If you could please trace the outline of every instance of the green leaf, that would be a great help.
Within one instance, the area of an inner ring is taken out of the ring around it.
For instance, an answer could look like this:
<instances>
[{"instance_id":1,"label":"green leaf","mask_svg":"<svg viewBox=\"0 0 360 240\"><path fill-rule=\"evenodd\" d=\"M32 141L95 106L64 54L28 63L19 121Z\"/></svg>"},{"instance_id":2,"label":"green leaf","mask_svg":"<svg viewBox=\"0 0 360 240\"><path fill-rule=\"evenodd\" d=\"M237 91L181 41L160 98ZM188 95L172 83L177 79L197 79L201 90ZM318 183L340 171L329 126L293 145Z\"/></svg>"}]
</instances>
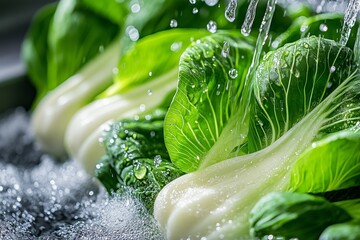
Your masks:
<instances>
[{"instance_id":1,"label":"green leaf","mask_svg":"<svg viewBox=\"0 0 360 240\"><path fill-rule=\"evenodd\" d=\"M317 15L307 17L301 16L296 19L288 29L275 38L272 44L273 48L277 48L282 46L287 43L296 41L299 39L311 36L316 36L334 40L339 42L340 36L339 32L341 31L344 15L342 13L333 12L329 13L315 14ZM351 46L353 45L353 41L351 41Z\"/></svg>"},{"instance_id":2,"label":"green leaf","mask_svg":"<svg viewBox=\"0 0 360 240\"><path fill-rule=\"evenodd\" d=\"M328 97L336 89L340 90L344 88L338 87L349 78L357 69L352 51L348 48L344 47L334 41L313 37L309 37L286 45L266 55L264 60L259 64L254 83L254 91L255 101L252 107L249 134L249 151L254 152L271 144L307 115L318 105ZM329 121L334 120L339 113L334 113L336 109L344 115L345 113L344 109L348 109L347 105L358 99L359 95L353 95L357 90L357 84L349 84L346 100L342 99L338 99L334 104L333 117ZM343 122L334 121L327 127L333 127L332 124L342 124ZM337 130L345 127L338 125ZM354 105L353 109L357 112Z\"/></svg>"},{"instance_id":3,"label":"green leaf","mask_svg":"<svg viewBox=\"0 0 360 240\"><path fill-rule=\"evenodd\" d=\"M165 142L172 160L179 168L186 172L196 171L211 149L217 142L220 158L211 153L211 162L204 165L209 165L227 158L231 155L234 148L238 147L242 129L232 125L240 116L238 110L246 74L252 57L252 46L238 35L215 34L202 39L185 51L180 60L179 80L178 89L165 119ZM222 133L225 139L221 139Z\"/></svg>"},{"instance_id":4,"label":"green leaf","mask_svg":"<svg viewBox=\"0 0 360 240\"><path fill-rule=\"evenodd\" d=\"M119 26L106 18L88 10L87 8L81 6L78 0L62 0L59 4L54 16L53 21L50 27L48 39L49 48L48 76L47 80L49 89L55 88L75 73L90 60L104 50L116 37L119 33Z\"/></svg>"},{"instance_id":5,"label":"green leaf","mask_svg":"<svg viewBox=\"0 0 360 240\"><path fill-rule=\"evenodd\" d=\"M38 11L32 20L32 23L27 33L22 46L21 52L21 56L31 80L34 84L37 90L37 98L36 103L40 99L47 93L48 89L46 81L47 81L48 55L47 56L48 46L48 33L49 27L56 9L57 4L52 4L44 7Z\"/></svg>"},{"instance_id":6,"label":"green leaf","mask_svg":"<svg viewBox=\"0 0 360 240\"><path fill-rule=\"evenodd\" d=\"M334 134L313 143L311 147L300 156L291 172L290 185L290 190L300 192L306 192L317 193L347 188L360 185L360 133L351 131L342 131Z\"/></svg>"},{"instance_id":7,"label":"green leaf","mask_svg":"<svg viewBox=\"0 0 360 240\"><path fill-rule=\"evenodd\" d=\"M258 201L250 213L250 218L251 232L254 237L262 237L268 235L283 237L286 239L293 238L313 240L317 240L324 229L332 224L345 222L351 220L350 216L346 211L322 198L306 194L283 192L275 192L267 195Z\"/></svg>"},{"instance_id":8,"label":"green leaf","mask_svg":"<svg viewBox=\"0 0 360 240\"><path fill-rule=\"evenodd\" d=\"M114 23L116 23L120 26L123 26L125 23L126 17L129 13L128 4L123 0L103 0L99 1L87 0L80 0L80 4L90 9L97 14L102 16L110 20Z\"/></svg>"},{"instance_id":9,"label":"green leaf","mask_svg":"<svg viewBox=\"0 0 360 240\"><path fill-rule=\"evenodd\" d=\"M330 226L324 230L324 231L319 238L319 240L355 240L360 239L360 224L359 219L358 221L354 221L343 223L335 224Z\"/></svg>"},{"instance_id":10,"label":"green leaf","mask_svg":"<svg viewBox=\"0 0 360 240\"><path fill-rule=\"evenodd\" d=\"M172 72L177 72L180 57L184 50L194 41L199 38L209 34L207 31L198 29L174 29L155 33L146 37L137 42L137 44L130 48L126 53L119 61L114 84L99 97L107 97L125 92L148 82L165 77L168 74Z\"/></svg>"}]
</instances>

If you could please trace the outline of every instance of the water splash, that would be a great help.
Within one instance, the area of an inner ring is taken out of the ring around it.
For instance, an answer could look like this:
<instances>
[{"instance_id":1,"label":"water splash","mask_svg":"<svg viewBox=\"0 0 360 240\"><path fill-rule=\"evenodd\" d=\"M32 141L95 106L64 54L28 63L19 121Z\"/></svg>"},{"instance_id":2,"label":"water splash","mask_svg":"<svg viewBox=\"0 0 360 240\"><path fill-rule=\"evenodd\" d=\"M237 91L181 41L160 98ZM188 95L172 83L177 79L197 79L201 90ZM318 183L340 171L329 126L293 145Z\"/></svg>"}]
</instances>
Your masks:
<instances>
[{"instance_id":1,"label":"water splash","mask_svg":"<svg viewBox=\"0 0 360 240\"><path fill-rule=\"evenodd\" d=\"M244 22L241 28L241 32L244 36L248 36L250 34L251 30L256 14L256 10L259 0L251 0L248 7L245 18Z\"/></svg>"},{"instance_id":2,"label":"water splash","mask_svg":"<svg viewBox=\"0 0 360 240\"><path fill-rule=\"evenodd\" d=\"M347 44L351 31L355 23L357 15L358 15L360 8L360 0L350 0L346 10L345 12L344 21L341 33L340 44L344 46Z\"/></svg>"},{"instance_id":3,"label":"water splash","mask_svg":"<svg viewBox=\"0 0 360 240\"><path fill-rule=\"evenodd\" d=\"M259 33L256 44L254 54L251 65L248 72L247 81L254 73L256 68L259 63L261 55L262 49L268 37L272 19L275 11L277 0L268 0L266 11L262 20L261 25L259 29Z\"/></svg>"},{"instance_id":4,"label":"water splash","mask_svg":"<svg viewBox=\"0 0 360 240\"><path fill-rule=\"evenodd\" d=\"M255 49L251 64L248 70L246 77L245 83L245 87L249 87L250 84L252 80L255 76L256 69L260 61L260 59L263 47L268 37L272 19L274 14L277 2L277 0L268 0L266 10L262 20L261 25L259 29L259 32L255 47ZM248 109L248 107L249 101L244 101L245 106L242 106L242 109ZM249 96L244 96L246 100ZM244 118L246 117L244 113ZM249 91L245 91L245 93L247 92Z\"/></svg>"},{"instance_id":5,"label":"water splash","mask_svg":"<svg viewBox=\"0 0 360 240\"><path fill-rule=\"evenodd\" d=\"M131 193L110 197L105 190L74 161L59 163L37 149L34 139L29 129L29 115L24 110L20 109L0 117L0 239L38 239L42 240L49 239L124 239L133 240L144 239L163 240L164 236L153 218L139 201Z\"/></svg>"},{"instance_id":6,"label":"water splash","mask_svg":"<svg viewBox=\"0 0 360 240\"><path fill-rule=\"evenodd\" d=\"M360 26L358 29L356 38L354 46L354 51L355 59L358 64L360 64Z\"/></svg>"},{"instance_id":7,"label":"water splash","mask_svg":"<svg viewBox=\"0 0 360 240\"><path fill-rule=\"evenodd\" d=\"M231 0L228 5L225 11L225 15L226 19L230 22L233 22L234 21L236 16L237 0Z\"/></svg>"}]
</instances>

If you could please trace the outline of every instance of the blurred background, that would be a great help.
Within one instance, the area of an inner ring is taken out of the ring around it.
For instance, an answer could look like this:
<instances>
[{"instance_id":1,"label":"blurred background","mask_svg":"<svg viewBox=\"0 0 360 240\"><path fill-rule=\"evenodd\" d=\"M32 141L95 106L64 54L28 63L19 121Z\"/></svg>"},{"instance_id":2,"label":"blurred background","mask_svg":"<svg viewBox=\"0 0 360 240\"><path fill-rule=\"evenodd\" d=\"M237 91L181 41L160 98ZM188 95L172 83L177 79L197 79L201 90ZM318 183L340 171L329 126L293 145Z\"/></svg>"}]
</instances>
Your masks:
<instances>
[{"instance_id":1,"label":"blurred background","mask_svg":"<svg viewBox=\"0 0 360 240\"><path fill-rule=\"evenodd\" d=\"M27 110L31 105L31 103L35 95L35 90L26 76L24 67L20 59L20 54L21 44L28 28L32 17L37 10L42 6L56 0L1 0L0 3L0 113L17 106L24 106Z\"/></svg>"}]
</instances>

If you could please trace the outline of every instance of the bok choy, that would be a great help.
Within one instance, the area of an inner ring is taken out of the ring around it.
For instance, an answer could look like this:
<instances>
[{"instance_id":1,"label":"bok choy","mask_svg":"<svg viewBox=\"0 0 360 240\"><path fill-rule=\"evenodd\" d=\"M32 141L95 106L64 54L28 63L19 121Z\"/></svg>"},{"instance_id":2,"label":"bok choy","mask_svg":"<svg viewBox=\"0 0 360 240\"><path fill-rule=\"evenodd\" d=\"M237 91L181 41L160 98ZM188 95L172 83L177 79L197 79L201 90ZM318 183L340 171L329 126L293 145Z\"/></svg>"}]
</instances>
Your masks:
<instances>
[{"instance_id":1,"label":"bok choy","mask_svg":"<svg viewBox=\"0 0 360 240\"><path fill-rule=\"evenodd\" d=\"M351 50L331 40L315 37L309 37L288 44L266 55L258 67L254 78L247 83L250 87L243 90L242 95L248 97L243 101L249 101L250 110L242 109L237 116L239 128L248 126L240 151L235 147L228 150L233 154L239 153L239 157L233 157L181 177L168 184L160 193L155 202L154 214L156 218L165 228L169 239L201 238L214 239L224 238L230 239L249 234L249 213L252 207L262 196L273 191L285 191L290 185L290 170L295 165L300 154L310 147L313 142L325 135L345 129L358 129L359 115L359 99L360 81L359 72ZM211 112L214 118L222 112L220 107L216 113L212 108L204 109L198 108L196 114L182 119L194 119L177 128L180 136L184 128L195 122L197 116ZM181 153L189 154L200 148L188 138L178 143L188 148ZM338 167L331 168L328 162L323 162L323 167L331 171L327 177L334 177ZM213 79L213 72L205 72L205 79ZM353 165L360 165L360 159L353 155ZM228 75L228 71L222 71L223 76L214 79L225 79ZM302 183L311 185L313 178L307 178ZM216 153L210 156L211 150L201 154L216 158ZM193 162L185 162L186 166L193 167ZM346 161L347 158L335 158L339 161ZM165 131L165 136L176 134ZM181 99L191 99L191 94ZM199 91L202 96L207 96L203 91ZM209 131L214 128L203 127ZM190 64L182 60L181 64ZM217 84L213 84L207 88L212 88ZM176 104L176 95L172 104ZM173 148L168 148L170 155ZM180 92L186 94L192 92ZM315 160L308 164L314 164Z\"/></svg>"},{"instance_id":2,"label":"bok choy","mask_svg":"<svg viewBox=\"0 0 360 240\"><path fill-rule=\"evenodd\" d=\"M315 13L304 5L295 11L277 8L269 34L269 44L264 41L261 53L256 41L257 30L246 37L240 34L238 23L231 23L224 18L225 4L219 1L213 7L210 1L119 1L61 0L58 5L52 5L44 9L35 20L24 44L24 57L39 94L32 117L34 132L44 149L57 156L69 156L79 161L90 174L95 174L110 194L129 192L139 198L160 224L168 239L229 239L278 237L316 239L336 239L341 232L358 231L360 219L360 173L360 99L359 38L353 32L346 46L339 43L343 13ZM236 16L244 16L243 0L232 2ZM260 26L263 21L256 18L253 26ZM267 1L259 1L259 8L263 9ZM254 57L260 57L260 63L254 66ZM330 218L313 220L319 215ZM73 46L66 46L73 36ZM92 19L86 25L85 15ZM84 36L89 41L82 45ZM63 28L60 19L65 19Z\"/></svg>"}]
</instances>

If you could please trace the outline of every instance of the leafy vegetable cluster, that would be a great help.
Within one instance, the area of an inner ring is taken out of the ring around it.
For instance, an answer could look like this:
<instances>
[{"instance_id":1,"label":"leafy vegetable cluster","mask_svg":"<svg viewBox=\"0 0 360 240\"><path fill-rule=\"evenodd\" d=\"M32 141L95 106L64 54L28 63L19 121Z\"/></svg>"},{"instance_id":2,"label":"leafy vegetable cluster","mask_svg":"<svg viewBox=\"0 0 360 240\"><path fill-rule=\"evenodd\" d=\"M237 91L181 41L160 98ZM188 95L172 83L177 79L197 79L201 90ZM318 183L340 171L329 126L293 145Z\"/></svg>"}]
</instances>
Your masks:
<instances>
[{"instance_id":1,"label":"leafy vegetable cluster","mask_svg":"<svg viewBox=\"0 0 360 240\"><path fill-rule=\"evenodd\" d=\"M58 5L52 5L42 10L35 19L24 44L24 58L39 95L33 114L33 130L44 149L58 156L69 156L80 161L89 172L95 174L110 193L130 191L142 201L164 229L168 239L238 239L242 237L291 239L358 239L360 230L360 102L359 37L353 31L346 46L339 43L343 13L315 13L304 4L295 11L277 6L270 32L269 44L264 43L261 53L256 42L257 30L245 37L240 34L238 24L227 21L224 15L226 4L208 1L115 1L61 0ZM239 0L230 4L237 7L236 17L243 18L246 1ZM254 66L254 56L261 54L260 64ZM267 1L259 1L258 10L264 10ZM255 18L254 27L260 26L262 20Z\"/></svg>"}]
</instances>

